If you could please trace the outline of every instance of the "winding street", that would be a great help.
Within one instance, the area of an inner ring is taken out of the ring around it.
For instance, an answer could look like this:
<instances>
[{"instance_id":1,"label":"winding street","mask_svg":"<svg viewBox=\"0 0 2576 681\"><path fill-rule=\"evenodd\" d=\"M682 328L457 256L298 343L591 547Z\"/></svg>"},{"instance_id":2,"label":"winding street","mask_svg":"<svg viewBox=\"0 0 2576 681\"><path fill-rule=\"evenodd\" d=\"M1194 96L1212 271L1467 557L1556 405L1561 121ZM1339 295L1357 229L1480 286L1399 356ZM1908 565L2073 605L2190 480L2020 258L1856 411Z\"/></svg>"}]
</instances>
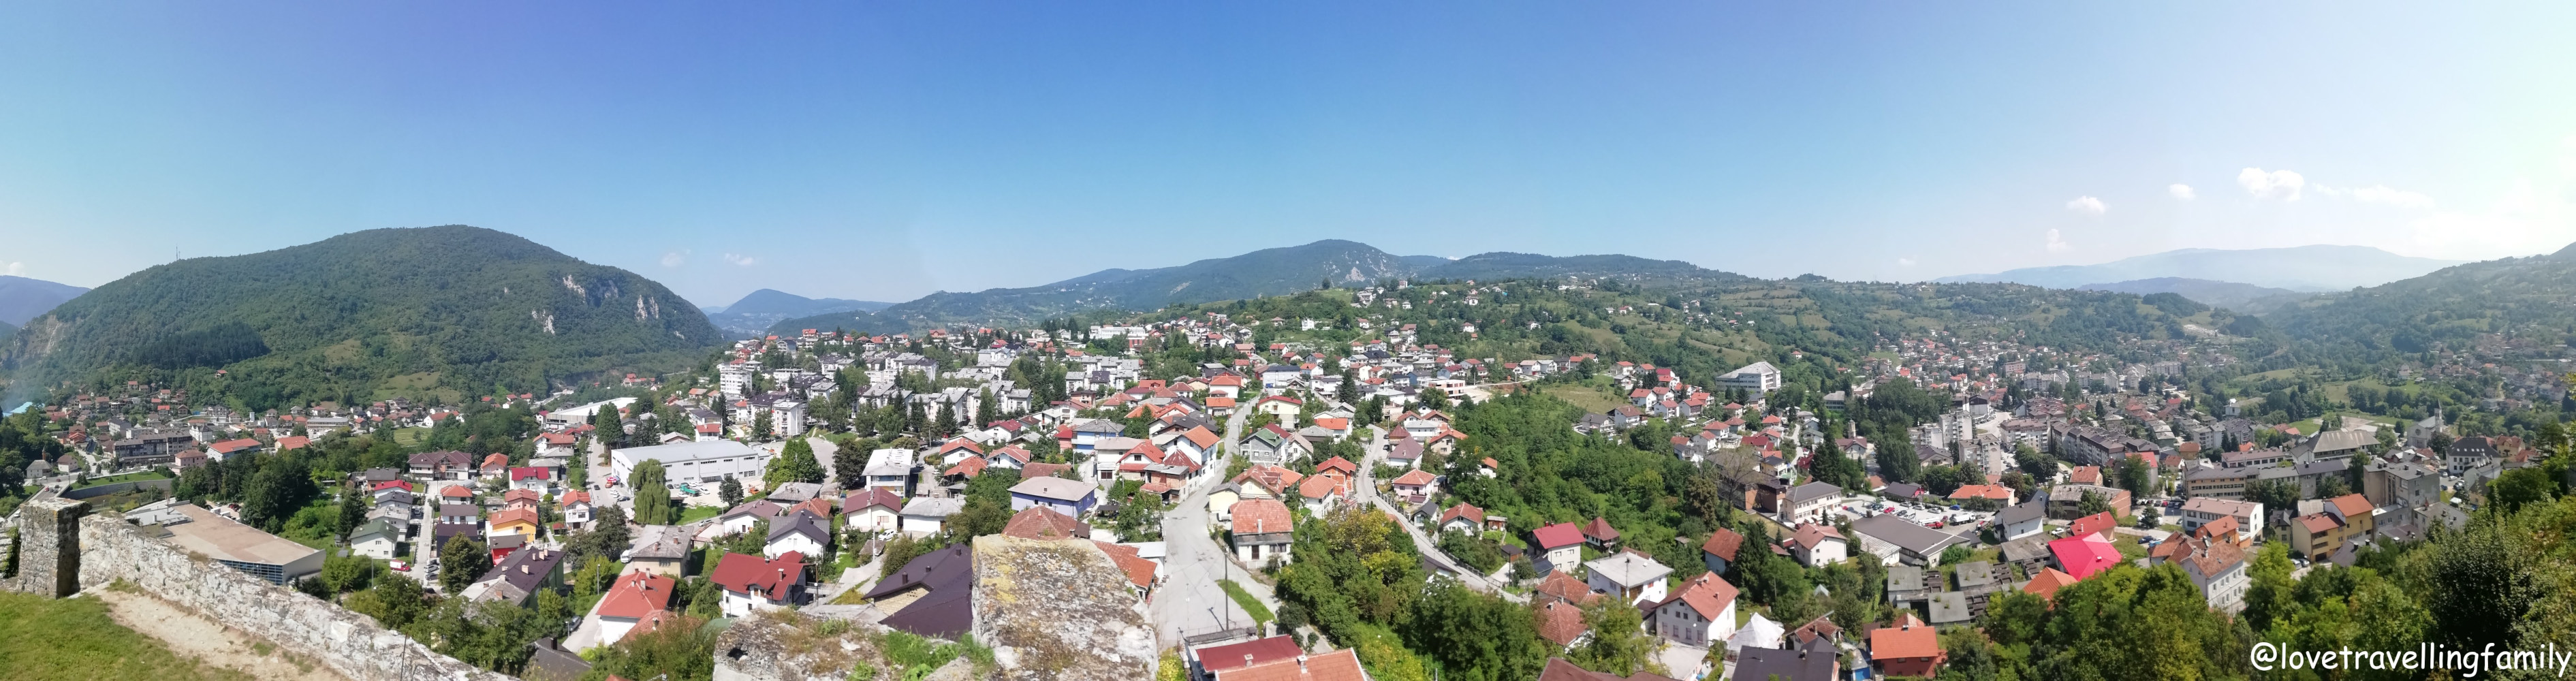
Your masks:
<instances>
[{"instance_id":1,"label":"winding street","mask_svg":"<svg viewBox=\"0 0 2576 681\"><path fill-rule=\"evenodd\" d=\"M1377 493L1373 472L1374 464L1381 459L1386 449L1383 428L1370 426L1371 438L1366 448L1365 460L1358 463L1360 478L1359 492L1369 503L1394 516L1412 537L1425 562L1432 567L1452 575L1470 588L1498 595L1514 603L1528 603L1528 596L1504 590L1485 576L1461 564L1437 547L1435 539L1429 536L1401 511Z\"/></svg>"},{"instance_id":2,"label":"winding street","mask_svg":"<svg viewBox=\"0 0 2576 681\"><path fill-rule=\"evenodd\" d=\"M1159 639L1166 645L1180 645L1187 637L1253 626L1253 619L1225 593L1216 581L1230 577L1276 613L1276 602L1268 587L1239 573L1244 569L1234 564L1223 545L1211 537L1206 498L1210 491L1224 483L1223 476L1246 419L1243 410L1229 418L1220 453L1206 461L1207 477L1190 484L1180 502L1164 516L1165 563L1163 584L1158 587L1147 609L1156 623Z\"/></svg>"}]
</instances>

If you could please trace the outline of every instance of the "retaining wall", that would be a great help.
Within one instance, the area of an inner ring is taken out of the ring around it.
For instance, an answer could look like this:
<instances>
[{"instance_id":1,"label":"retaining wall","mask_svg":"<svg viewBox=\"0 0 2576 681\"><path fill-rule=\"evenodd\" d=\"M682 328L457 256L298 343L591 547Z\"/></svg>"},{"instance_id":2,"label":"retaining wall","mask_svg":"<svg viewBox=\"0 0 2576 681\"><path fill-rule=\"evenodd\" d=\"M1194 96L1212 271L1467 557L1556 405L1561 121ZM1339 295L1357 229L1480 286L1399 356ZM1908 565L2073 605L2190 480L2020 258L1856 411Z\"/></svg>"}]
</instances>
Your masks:
<instances>
[{"instance_id":1,"label":"retaining wall","mask_svg":"<svg viewBox=\"0 0 2576 681\"><path fill-rule=\"evenodd\" d=\"M31 552L46 556L68 554L69 560L47 561L77 571L77 589L101 588L121 578L146 592L194 611L223 625L265 638L285 651L314 660L354 681L510 681L513 677L483 670L438 653L402 634L378 626L372 618L243 573L150 536L115 513L86 514L87 504L72 500L58 500L63 509L23 514L21 541L22 568L8 588L40 592L44 584L32 584L23 559ZM46 534L35 520L41 517L75 516L77 531Z\"/></svg>"}]
</instances>

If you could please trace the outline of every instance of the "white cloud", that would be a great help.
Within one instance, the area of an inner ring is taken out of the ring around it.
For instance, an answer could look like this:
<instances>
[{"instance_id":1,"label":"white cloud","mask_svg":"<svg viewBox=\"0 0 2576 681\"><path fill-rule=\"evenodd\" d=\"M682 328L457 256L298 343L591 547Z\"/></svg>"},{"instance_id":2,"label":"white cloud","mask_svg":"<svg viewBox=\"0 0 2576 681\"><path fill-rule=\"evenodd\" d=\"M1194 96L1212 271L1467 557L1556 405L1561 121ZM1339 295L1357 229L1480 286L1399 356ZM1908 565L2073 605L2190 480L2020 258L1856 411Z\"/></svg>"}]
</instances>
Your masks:
<instances>
[{"instance_id":1,"label":"white cloud","mask_svg":"<svg viewBox=\"0 0 2576 681\"><path fill-rule=\"evenodd\" d=\"M685 250L676 250L665 253L660 259L660 265L669 268L676 268L685 265L689 251Z\"/></svg>"},{"instance_id":2,"label":"white cloud","mask_svg":"<svg viewBox=\"0 0 2576 681\"><path fill-rule=\"evenodd\" d=\"M2098 198L2091 196L2081 196L2064 204L2069 210L2093 216L2103 215L2107 209L2106 205Z\"/></svg>"},{"instance_id":3,"label":"white cloud","mask_svg":"<svg viewBox=\"0 0 2576 681\"><path fill-rule=\"evenodd\" d=\"M2240 171L2237 182L2256 198L2278 198L2289 201L2298 200L2306 183L2301 174L2287 170L2279 170L2267 172L2261 169L2249 167Z\"/></svg>"},{"instance_id":4,"label":"white cloud","mask_svg":"<svg viewBox=\"0 0 2576 681\"><path fill-rule=\"evenodd\" d=\"M751 256L727 253L723 255L725 261L738 266L748 267L757 264L757 259Z\"/></svg>"},{"instance_id":5,"label":"white cloud","mask_svg":"<svg viewBox=\"0 0 2576 681\"><path fill-rule=\"evenodd\" d=\"M1917 264L1917 260L1909 256L1904 257L1900 257L1895 260L1900 267L1912 267Z\"/></svg>"},{"instance_id":6,"label":"white cloud","mask_svg":"<svg viewBox=\"0 0 2576 681\"><path fill-rule=\"evenodd\" d=\"M12 276L25 276L27 270L24 262L8 262L5 266L5 274Z\"/></svg>"},{"instance_id":7,"label":"white cloud","mask_svg":"<svg viewBox=\"0 0 2576 681\"><path fill-rule=\"evenodd\" d=\"M2062 240L2060 231L2056 229L2048 229L2046 233L2046 251L2053 253L2059 253L2072 250L2073 246Z\"/></svg>"},{"instance_id":8,"label":"white cloud","mask_svg":"<svg viewBox=\"0 0 2576 681\"><path fill-rule=\"evenodd\" d=\"M2381 184L2349 190L2356 200L2367 203L2376 203L2406 208L2433 208L2435 201L2423 193L2394 189Z\"/></svg>"},{"instance_id":9,"label":"white cloud","mask_svg":"<svg viewBox=\"0 0 2576 681\"><path fill-rule=\"evenodd\" d=\"M2169 194L2174 198L2178 200L2189 201L2196 199L2196 191L2191 186L2184 184L2177 183L2169 185L2168 190Z\"/></svg>"}]
</instances>

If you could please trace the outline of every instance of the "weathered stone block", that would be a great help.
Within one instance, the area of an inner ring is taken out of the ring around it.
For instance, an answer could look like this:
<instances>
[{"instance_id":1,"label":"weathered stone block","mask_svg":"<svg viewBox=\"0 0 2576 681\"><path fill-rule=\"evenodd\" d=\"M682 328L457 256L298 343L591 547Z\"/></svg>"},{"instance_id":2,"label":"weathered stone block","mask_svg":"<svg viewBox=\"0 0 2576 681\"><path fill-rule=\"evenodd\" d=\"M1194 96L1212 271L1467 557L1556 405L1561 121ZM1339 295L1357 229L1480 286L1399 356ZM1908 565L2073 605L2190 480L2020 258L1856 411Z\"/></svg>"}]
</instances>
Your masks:
<instances>
[{"instance_id":1,"label":"weathered stone block","mask_svg":"<svg viewBox=\"0 0 2576 681\"><path fill-rule=\"evenodd\" d=\"M80 519L88 514L90 507L83 501L57 498L26 502L21 506L17 540L18 570L14 577L0 583L0 589L28 593L35 593L57 598L66 597L78 592L81 561Z\"/></svg>"}]
</instances>

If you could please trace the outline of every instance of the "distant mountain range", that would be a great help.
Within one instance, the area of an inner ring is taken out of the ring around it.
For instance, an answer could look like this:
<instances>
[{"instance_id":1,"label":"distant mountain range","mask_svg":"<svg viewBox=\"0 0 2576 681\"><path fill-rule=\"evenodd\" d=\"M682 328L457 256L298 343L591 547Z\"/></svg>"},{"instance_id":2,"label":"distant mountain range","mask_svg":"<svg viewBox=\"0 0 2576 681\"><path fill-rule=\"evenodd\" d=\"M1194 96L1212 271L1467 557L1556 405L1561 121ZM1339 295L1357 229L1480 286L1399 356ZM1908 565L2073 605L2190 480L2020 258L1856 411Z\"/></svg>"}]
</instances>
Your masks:
<instances>
[{"instance_id":1,"label":"distant mountain range","mask_svg":"<svg viewBox=\"0 0 2576 681\"><path fill-rule=\"evenodd\" d=\"M2509 333L2513 343L2546 346L2576 341L2576 244L2550 255L2480 261L2443 269L2430 274L2348 292L2321 295L2266 316L2266 321L2292 335L2332 347L2417 353L2443 342L2459 350L2481 334Z\"/></svg>"},{"instance_id":2,"label":"distant mountain range","mask_svg":"<svg viewBox=\"0 0 2576 681\"><path fill-rule=\"evenodd\" d=\"M2376 248L2360 246L2312 245L2296 247L2234 250L2185 249L2133 257L2102 264L2021 268L1993 274L1975 274L1939 278L1936 282L2013 282L2053 288L2075 288L2089 285L2169 278L2230 282L2302 292L2342 291L2415 277L2464 262L2402 256Z\"/></svg>"},{"instance_id":3,"label":"distant mountain range","mask_svg":"<svg viewBox=\"0 0 2576 681\"><path fill-rule=\"evenodd\" d=\"M1194 303L1295 293L1324 285L1363 286L1385 279L1489 279L1543 277L1613 279L1638 283L1692 280L1742 280L1740 275L1705 269L1683 261L1645 259L1622 255L1550 256L1497 252L1452 259L1436 256L1397 256L1355 241L1325 240L1299 246L1265 249L1233 257L1202 260L1179 266L1139 270L1110 269L1041 286L993 289L968 293L942 292L872 312L848 311L787 319L770 326L770 333L789 334L808 328L886 333L946 324L1013 325L1100 309L1149 310L1175 303Z\"/></svg>"},{"instance_id":4,"label":"distant mountain range","mask_svg":"<svg viewBox=\"0 0 2576 681\"><path fill-rule=\"evenodd\" d=\"M29 321L0 351L0 368L10 370L12 397L63 381L85 384L141 379L240 398L253 409L323 400L359 403L394 395L433 395L455 400L502 391L541 393L580 376L698 362L724 339L696 307L651 280L618 268L589 264L512 234L465 226L359 231L300 246L239 256L195 258L155 266L106 284Z\"/></svg>"},{"instance_id":5,"label":"distant mountain range","mask_svg":"<svg viewBox=\"0 0 2576 681\"><path fill-rule=\"evenodd\" d=\"M730 337L751 338L765 334L772 324L787 319L846 312L872 312L884 309L894 303L827 298L814 299L765 288L754 292L727 306L705 308L709 320Z\"/></svg>"},{"instance_id":6,"label":"distant mountain range","mask_svg":"<svg viewBox=\"0 0 2576 681\"><path fill-rule=\"evenodd\" d=\"M85 288L18 276L0 275L0 324L11 326L22 326L29 320L89 290Z\"/></svg>"},{"instance_id":7,"label":"distant mountain range","mask_svg":"<svg viewBox=\"0 0 2576 681\"><path fill-rule=\"evenodd\" d=\"M2202 304L2250 314L2264 314L2319 294L2232 282L2172 277L2157 278L2078 286L2078 290L2093 290L2148 295L2159 293L2173 293Z\"/></svg>"}]
</instances>

